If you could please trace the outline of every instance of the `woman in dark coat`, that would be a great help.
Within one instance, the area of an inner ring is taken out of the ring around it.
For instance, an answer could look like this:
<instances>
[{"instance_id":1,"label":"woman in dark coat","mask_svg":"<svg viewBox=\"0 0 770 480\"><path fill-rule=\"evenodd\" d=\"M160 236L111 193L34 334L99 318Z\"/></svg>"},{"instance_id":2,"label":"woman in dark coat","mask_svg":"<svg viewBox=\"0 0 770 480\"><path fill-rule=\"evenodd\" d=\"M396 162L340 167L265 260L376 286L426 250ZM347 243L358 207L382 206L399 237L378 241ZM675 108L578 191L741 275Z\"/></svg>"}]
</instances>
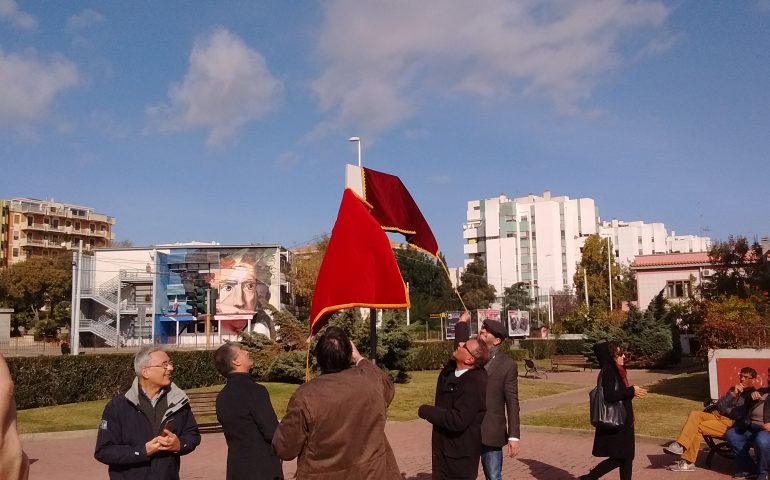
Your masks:
<instances>
[{"instance_id":1,"label":"woman in dark coat","mask_svg":"<svg viewBox=\"0 0 770 480\"><path fill-rule=\"evenodd\" d=\"M626 417L621 428L617 430L609 430L596 427L592 455L598 457L608 457L597 465L587 474L578 478L582 480L596 480L615 469L620 468L620 480L631 480L633 461L635 454L634 419L632 401L634 397L643 398L647 392L644 388L629 384L624 366L625 354L623 347L615 342L601 342L594 345L594 351L601 367L600 376L605 402L615 402L622 401L626 411Z\"/></svg>"}]
</instances>

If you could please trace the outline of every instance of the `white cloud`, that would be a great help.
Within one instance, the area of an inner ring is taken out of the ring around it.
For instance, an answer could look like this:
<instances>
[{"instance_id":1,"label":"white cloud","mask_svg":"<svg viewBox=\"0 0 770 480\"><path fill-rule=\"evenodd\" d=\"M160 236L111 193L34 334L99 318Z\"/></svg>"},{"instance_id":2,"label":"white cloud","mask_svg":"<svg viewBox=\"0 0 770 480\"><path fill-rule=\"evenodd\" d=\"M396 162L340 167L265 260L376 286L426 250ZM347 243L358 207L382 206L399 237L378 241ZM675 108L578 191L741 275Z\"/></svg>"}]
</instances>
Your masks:
<instances>
[{"instance_id":1,"label":"white cloud","mask_svg":"<svg viewBox=\"0 0 770 480\"><path fill-rule=\"evenodd\" d=\"M660 0L583 0L578 2L519 0L490 0L482 3L457 0L379 1L336 0L326 4L325 17L318 42L318 54L326 66L312 85L322 110L335 116L317 128L327 132L354 124L363 133L377 133L409 117L419 108L421 97L452 94L494 99L503 96L527 95L547 98L563 113L575 113L604 74L617 66L622 60L622 41L626 35L662 26L669 12Z\"/></svg>"},{"instance_id":2,"label":"white cloud","mask_svg":"<svg viewBox=\"0 0 770 480\"><path fill-rule=\"evenodd\" d=\"M190 66L183 80L169 87L169 103L147 107L151 130L168 132L202 128L210 129L207 145L218 146L232 141L240 128L248 122L261 117L271 110L282 89L281 83L270 73L261 54L248 46L239 38L225 29L218 29L208 36L197 39L190 55Z\"/></svg>"},{"instance_id":3,"label":"white cloud","mask_svg":"<svg viewBox=\"0 0 770 480\"><path fill-rule=\"evenodd\" d=\"M38 24L37 20L29 14L19 10L15 0L0 0L0 19L5 19L14 24L17 28L29 30L37 28Z\"/></svg>"},{"instance_id":4,"label":"white cloud","mask_svg":"<svg viewBox=\"0 0 770 480\"><path fill-rule=\"evenodd\" d=\"M416 129L412 129L405 132L405 137L410 140L417 140L431 136L430 135L430 131L425 128L420 128Z\"/></svg>"},{"instance_id":5,"label":"white cloud","mask_svg":"<svg viewBox=\"0 0 770 480\"><path fill-rule=\"evenodd\" d=\"M73 32L85 29L103 22L105 18L101 13L92 9L86 9L70 17L67 22L67 30Z\"/></svg>"},{"instance_id":6,"label":"white cloud","mask_svg":"<svg viewBox=\"0 0 770 480\"><path fill-rule=\"evenodd\" d=\"M62 58L55 58L48 61L39 60L33 55L6 54L0 50L0 123L14 124L18 122L27 124L44 118L48 113L50 107L57 95L73 86L77 85L79 76L77 66L72 62Z\"/></svg>"}]
</instances>

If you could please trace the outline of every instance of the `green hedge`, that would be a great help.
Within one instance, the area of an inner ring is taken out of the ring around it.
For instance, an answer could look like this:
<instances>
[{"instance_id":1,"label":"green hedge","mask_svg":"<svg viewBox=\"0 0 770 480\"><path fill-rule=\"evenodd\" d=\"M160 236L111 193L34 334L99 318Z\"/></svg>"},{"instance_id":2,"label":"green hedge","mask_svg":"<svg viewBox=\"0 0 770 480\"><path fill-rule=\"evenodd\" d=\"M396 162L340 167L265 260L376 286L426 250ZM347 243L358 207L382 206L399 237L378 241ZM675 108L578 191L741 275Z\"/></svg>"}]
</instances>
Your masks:
<instances>
[{"instance_id":1,"label":"green hedge","mask_svg":"<svg viewBox=\"0 0 770 480\"><path fill-rule=\"evenodd\" d=\"M22 409L88 401L110 398L128 389L135 376L133 369L133 353L120 354L67 356L12 357L7 360L15 386L15 398L18 408ZM215 370L212 359L212 353L208 351L168 351L169 356L175 365L173 380L180 388L186 389L223 383L222 377Z\"/></svg>"},{"instance_id":2,"label":"green hedge","mask_svg":"<svg viewBox=\"0 0 770 480\"><path fill-rule=\"evenodd\" d=\"M582 339L526 339L519 341L520 348L527 350L530 354L530 358L539 359L549 358L554 355L580 355L584 354L584 346L586 341Z\"/></svg>"},{"instance_id":3,"label":"green hedge","mask_svg":"<svg viewBox=\"0 0 770 480\"><path fill-rule=\"evenodd\" d=\"M411 347L407 362L408 371L435 370L442 369L454 350L453 341L443 341L416 343ZM501 347L501 351L517 361L520 361L527 357L528 352L524 349L515 349L511 348L512 344L510 340L506 340Z\"/></svg>"}]
</instances>

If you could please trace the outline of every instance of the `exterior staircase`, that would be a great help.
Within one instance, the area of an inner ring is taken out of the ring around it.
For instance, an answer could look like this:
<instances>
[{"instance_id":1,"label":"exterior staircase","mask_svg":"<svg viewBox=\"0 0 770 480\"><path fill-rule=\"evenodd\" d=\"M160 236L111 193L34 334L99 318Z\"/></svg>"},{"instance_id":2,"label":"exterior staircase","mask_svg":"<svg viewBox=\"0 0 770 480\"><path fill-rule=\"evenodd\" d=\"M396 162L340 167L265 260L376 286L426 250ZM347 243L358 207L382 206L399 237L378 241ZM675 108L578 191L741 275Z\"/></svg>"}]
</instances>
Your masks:
<instances>
[{"instance_id":1,"label":"exterior staircase","mask_svg":"<svg viewBox=\"0 0 770 480\"><path fill-rule=\"evenodd\" d=\"M80 332L89 332L102 338L108 346L117 347L117 330L114 325L115 320L116 319L107 315L102 315L96 320L86 318L81 315L80 320Z\"/></svg>"}]
</instances>

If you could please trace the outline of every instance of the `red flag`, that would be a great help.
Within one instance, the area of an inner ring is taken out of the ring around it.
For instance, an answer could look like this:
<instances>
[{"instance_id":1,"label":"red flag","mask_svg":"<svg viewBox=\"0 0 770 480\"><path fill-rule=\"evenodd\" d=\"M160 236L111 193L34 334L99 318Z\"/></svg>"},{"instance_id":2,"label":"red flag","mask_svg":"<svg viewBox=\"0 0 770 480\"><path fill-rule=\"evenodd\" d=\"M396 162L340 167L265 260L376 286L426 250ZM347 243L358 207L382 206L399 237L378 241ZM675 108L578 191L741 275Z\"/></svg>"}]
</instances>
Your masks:
<instances>
[{"instance_id":1,"label":"red flag","mask_svg":"<svg viewBox=\"0 0 770 480\"><path fill-rule=\"evenodd\" d=\"M423 250L433 256L439 259L439 250L437 242L427 222L409 192L397 176L379 172L363 167L363 184L364 198L372 207L372 214L384 230L399 232L404 234L408 243Z\"/></svg>"},{"instance_id":2,"label":"red flag","mask_svg":"<svg viewBox=\"0 0 770 480\"><path fill-rule=\"evenodd\" d=\"M342 309L357 307L396 309L409 307L409 301L404 282L394 257L388 237L360 199L349 189L345 189L338 215L317 279L311 307L310 320L310 334L315 334L326 322L330 314Z\"/></svg>"}]
</instances>

